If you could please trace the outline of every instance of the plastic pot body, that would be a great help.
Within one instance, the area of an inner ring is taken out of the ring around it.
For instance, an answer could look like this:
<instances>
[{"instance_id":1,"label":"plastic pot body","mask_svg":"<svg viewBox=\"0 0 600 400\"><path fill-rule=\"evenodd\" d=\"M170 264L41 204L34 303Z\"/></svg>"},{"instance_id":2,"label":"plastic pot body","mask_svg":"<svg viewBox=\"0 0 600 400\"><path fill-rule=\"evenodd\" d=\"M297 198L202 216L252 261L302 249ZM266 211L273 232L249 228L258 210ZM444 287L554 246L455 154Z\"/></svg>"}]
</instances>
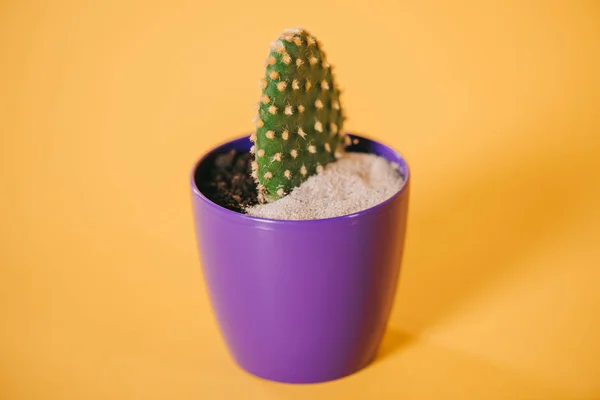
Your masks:
<instances>
[{"instance_id":1,"label":"plastic pot body","mask_svg":"<svg viewBox=\"0 0 600 400\"><path fill-rule=\"evenodd\" d=\"M298 221L261 219L226 209L212 202L201 193L195 182L204 178L208 160L217 153L231 150L248 151L251 145L247 137L231 141L213 150L197 162L191 174L191 188L195 231L202 269L213 311L221 333L232 357L241 368L252 374L265 379L289 383L313 383L334 380L359 371L373 360L385 331L397 287L405 239L409 194L409 172L407 163L396 151L380 143L354 135L349 135L360 140L348 150L375 153L397 164L405 179L402 189L388 200L372 208L345 216L327 219Z\"/></svg>"}]
</instances>

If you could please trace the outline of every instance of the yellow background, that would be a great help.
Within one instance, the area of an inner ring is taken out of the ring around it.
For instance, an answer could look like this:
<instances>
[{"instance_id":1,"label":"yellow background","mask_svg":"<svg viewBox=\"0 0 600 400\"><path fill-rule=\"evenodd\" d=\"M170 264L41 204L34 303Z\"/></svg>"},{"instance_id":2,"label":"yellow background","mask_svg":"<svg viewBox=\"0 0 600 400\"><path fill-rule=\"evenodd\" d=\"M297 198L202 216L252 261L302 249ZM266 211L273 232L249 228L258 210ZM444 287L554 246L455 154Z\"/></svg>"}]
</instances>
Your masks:
<instances>
[{"instance_id":1,"label":"yellow background","mask_svg":"<svg viewBox=\"0 0 600 400\"><path fill-rule=\"evenodd\" d=\"M276 2L158 1L5 1L0 2L0 172L1 176L0 399L32 399L600 399L600 369L600 1L403 2L297 1ZM211 314L195 248L187 177L194 160L214 145L251 130L263 64L270 43L285 27L305 26L321 40L336 71L348 117L347 130L377 138L399 149L410 160L413 181L406 255L398 295L379 359L365 370L345 379L320 385L294 386L262 381L239 370L229 358Z\"/></svg>"}]
</instances>

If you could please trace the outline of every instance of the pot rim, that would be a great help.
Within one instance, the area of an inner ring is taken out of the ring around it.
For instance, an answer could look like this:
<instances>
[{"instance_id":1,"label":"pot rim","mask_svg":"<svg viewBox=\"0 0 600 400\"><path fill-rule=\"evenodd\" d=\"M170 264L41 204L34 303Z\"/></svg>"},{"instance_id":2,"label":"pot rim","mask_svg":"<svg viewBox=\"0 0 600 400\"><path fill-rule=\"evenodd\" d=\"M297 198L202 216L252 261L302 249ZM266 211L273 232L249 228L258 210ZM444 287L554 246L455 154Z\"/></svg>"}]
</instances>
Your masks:
<instances>
[{"instance_id":1,"label":"pot rim","mask_svg":"<svg viewBox=\"0 0 600 400\"><path fill-rule=\"evenodd\" d=\"M382 202L363 210L341 216L327 218L307 220L291 220L264 218L238 212L223 207L207 198L198 188L195 181L195 173L198 168L210 155L223 149L232 143L250 136L248 135L235 137L213 147L207 151L194 163L190 176L190 184L192 188L194 196L200 198L212 211L223 214L229 217L236 218L242 221L272 224L279 225L300 225L305 226L313 224L349 221L377 211L393 201L407 190L410 177L410 168L406 159L400 152L390 146L366 136L354 134L350 132L345 133L352 138L364 139L385 147L391 151L398 159L401 163L400 167L404 168L404 179L400 189L389 198Z\"/></svg>"}]
</instances>

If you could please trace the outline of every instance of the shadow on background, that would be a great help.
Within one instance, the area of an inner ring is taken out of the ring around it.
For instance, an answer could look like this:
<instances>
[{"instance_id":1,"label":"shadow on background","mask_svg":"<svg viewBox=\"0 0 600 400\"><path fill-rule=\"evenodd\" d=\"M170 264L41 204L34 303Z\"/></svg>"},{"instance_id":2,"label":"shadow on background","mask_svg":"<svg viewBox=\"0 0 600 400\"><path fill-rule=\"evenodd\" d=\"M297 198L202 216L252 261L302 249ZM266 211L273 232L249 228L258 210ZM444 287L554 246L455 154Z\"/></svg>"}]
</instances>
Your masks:
<instances>
[{"instance_id":1,"label":"shadow on background","mask_svg":"<svg viewBox=\"0 0 600 400\"><path fill-rule=\"evenodd\" d=\"M379 361L383 360L405 347L410 345L415 339L414 337L393 327L388 327L385 333L379 348L376 356L371 365L376 365Z\"/></svg>"},{"instance_id":2,"label":"shadow on background","mask_svg":"<svg viewBox=\"0 0 600 400\"><path fill-rule=\"evenodd\" d=\"M416 336L451 312L483 286L492 283L497 276L510 270L522 256L562 227L576 208L585 183L583 179L574 180L568 178L582 169L577 160L583 159L583 154L567 157L569 150L563 146L552 149L539 147L516 150L511 154L494 153L487 158L481 156L481 171L463 177L457 173L451 174L452 185L444 185L452 190L435 193L419 193L419 174L414 172L413 191L406 252L394 309L389 323ZM573 159L571 163L561 164L564 159ZM591 156L591 148L587 155Z\"/></svg>"}]
</instances>

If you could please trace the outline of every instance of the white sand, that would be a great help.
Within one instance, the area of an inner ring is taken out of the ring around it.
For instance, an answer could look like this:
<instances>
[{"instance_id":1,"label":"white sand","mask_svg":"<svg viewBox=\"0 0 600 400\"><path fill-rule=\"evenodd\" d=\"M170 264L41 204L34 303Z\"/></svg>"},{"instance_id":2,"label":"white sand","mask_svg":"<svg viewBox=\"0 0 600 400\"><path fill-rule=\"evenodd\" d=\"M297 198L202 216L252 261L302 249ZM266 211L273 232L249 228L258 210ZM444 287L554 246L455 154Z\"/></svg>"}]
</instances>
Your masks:
<instances>
[{"instance_id":1,"label":"white sand","mask_svg":"<svg viewBox=\"0 0 600 400\"><path fill-rule=\"evenodd\" d=\"M300 220L323 219L346 215L372 207L386 200L399 191L404 179L400 174L396 165L377 155L362 153L345 153L340 159L327 165L321 174L312 176L289 194L272 203L258 205L245 209L249 215L265 218L285 220Z\"/></svg>"}]
</instances>

